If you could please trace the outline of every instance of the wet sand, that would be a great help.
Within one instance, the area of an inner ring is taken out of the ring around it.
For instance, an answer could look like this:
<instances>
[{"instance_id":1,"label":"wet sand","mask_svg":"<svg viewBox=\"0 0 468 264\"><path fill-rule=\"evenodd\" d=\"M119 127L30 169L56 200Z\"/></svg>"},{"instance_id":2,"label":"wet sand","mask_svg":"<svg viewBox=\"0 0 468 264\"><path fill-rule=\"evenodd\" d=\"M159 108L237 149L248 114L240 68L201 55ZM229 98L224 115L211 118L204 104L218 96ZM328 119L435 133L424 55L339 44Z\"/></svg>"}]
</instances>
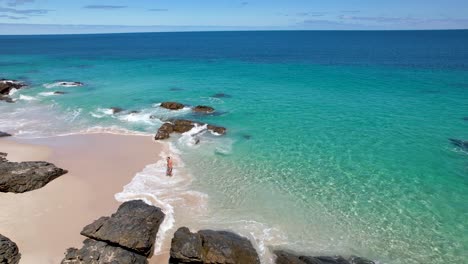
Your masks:
<instances>
[{"instance_id":1,"label":"wet sand","mask_svg":"<svg viewBox=\"0 0 468 264\"><path fill-rule=\"evenodd\" d=\"M17 243L22 255L21 264L35 263L60 263L66 249L70 247L80 248L85 238L79 234L83 227L102 216L106 216L114 213L120 204L114 199L114 195L122 190L124 185L130 182L134 175L147 165L158 160L163 145L153 141L147 136L136 136L105 134L95 134L91 135L78 135L29 140L21 140L13 138L6 138L0 139L0 152L8 153L7 158L12 161L41 160L49 161L62 168L66 169L70 172L53 181L41 189L22 194L0 193L0 232ZM153 256L149 263L167 263L168 255L166 251L159 256Z\"/></svg>"}]
</instances>

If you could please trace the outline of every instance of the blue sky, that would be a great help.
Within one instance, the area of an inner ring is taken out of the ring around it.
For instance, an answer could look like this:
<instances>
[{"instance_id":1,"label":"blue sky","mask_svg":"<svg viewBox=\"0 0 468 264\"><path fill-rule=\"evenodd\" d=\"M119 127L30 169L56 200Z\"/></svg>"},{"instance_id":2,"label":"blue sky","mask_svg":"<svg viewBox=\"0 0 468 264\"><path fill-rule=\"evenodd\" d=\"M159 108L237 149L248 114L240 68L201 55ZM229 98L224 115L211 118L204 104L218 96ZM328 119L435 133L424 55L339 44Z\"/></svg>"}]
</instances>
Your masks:
<instances>
[{"instance_id":1,"label":"blue sky","mask_svg":"<svg viewBox=\"0 0 468 264\"><path fill-rule=\"evenodd\" d=\"M324 1L306 0L154 0L103 0L99 1L83 0L79 1L63 0L0 0L0 34L29 34L74 33L125 32L214 30L305 30L406 29L468 29L468 0L395 0L391 1L375 0L328 0Z\"/></svg>"}]
</instances>

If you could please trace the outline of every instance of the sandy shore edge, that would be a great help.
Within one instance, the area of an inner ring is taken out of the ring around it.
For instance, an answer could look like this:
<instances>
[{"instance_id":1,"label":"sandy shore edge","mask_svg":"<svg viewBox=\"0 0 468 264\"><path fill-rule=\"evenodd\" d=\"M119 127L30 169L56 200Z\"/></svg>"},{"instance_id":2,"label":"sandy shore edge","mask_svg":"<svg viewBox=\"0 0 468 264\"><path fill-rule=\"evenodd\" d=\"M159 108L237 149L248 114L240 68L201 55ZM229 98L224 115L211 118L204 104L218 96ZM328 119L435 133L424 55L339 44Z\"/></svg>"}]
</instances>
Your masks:
<instances>
[{"instance_id":1,"label":"sandy shore edge","mask_svg":"<svg viewBox=\"0 0 468 264\"><path fill-rule=\"evenodd\" d=\"M151 136L138 136L107 134L89 134L47 138L43 139L18 139L13 137L0 139L0 152L8 152L8 159L12 161L23 161L42 160L51 162L60 167L69 170L69 173L58 178L41 189L22 194L0 193L0 207L2 211L0 218L0 232L17 243L22 255L21 263L59 263L63 258L65 250L70 247L80 248L84 237L79 234L83 227L102 216L106 216L115 212L120 203L115 200L114 195L122 190L124 186L130 182L136 173L141 171L146 165L157 162L165 145L152 141ZM168 250L152 257L149 263L168 263Z\"/></svg>"}]
</instances>

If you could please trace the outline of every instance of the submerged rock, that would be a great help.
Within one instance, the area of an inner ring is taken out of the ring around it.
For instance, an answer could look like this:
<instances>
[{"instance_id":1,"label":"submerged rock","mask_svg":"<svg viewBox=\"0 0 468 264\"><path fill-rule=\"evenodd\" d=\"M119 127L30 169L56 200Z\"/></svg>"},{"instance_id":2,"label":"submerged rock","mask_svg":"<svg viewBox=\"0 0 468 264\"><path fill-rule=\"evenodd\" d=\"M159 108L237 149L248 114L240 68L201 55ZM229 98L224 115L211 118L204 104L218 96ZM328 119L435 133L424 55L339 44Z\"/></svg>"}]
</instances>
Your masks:
<instances>
[{"instance_id":1,"label":"submerged rock","mask_svg":"<svg viewBox=\"0 0 468 264\"><path fill-rule=\"evenodd\" d=\"M160 105L160 107L171 110L179 110L184 108L184 105L180 103L176 102L162 102Z\"/></svg>"},{"instance_id":2,"label":"submerged rock","mask_svg":"<svg viewBox=\"0 0 468 264\"><path fill-rule=\"evenodd\" d=\"M60 81L56 83L56 85L66 87L73 87L84 86L84 83L80 82L72 81Z\"/></svg>"},{"instance_id":3,"label":"submerged rock","mask_svg":"<svg viewBox=\"0 0 468 264\"><path fill-rule=\"evenodd\" d=\"M187 120L177 119L179 120L172 120L163 124L158 130L154 138L157 140L166 139L170 137L170 134L174 132L179 133L184 133L189 131L196 126L200 126L207 125L207 129L211 131L220 135L224 135L226 133L227 129L223 127L211 125L203 123Z\"/></svg>"},{"instance_id":4,"label":"submerged rock","mask_svg":"<svg viewBox=\"0 0 468 264\"><path fill-rule=\"evenodd\" d=\"M60 91L57 91L53 92L53 94L58 95L62 95L66 94L66 92Z\"/></svg>"},{"instance_id":5,"label":"submerged rock","mask_svg":"<svg viewBox=\"0 0 468 264\"><path fill-rule=\"evenodd\" d=\"M64 264L102 264L106 263L119 264L144 264L148 263L146 257L120 247L113 246L108 244L108 243L91 239L87 239L82 243L84 244L81 249L71 248L68 249L64 258L61 263Z\"/></svg>"},{"instance_id":6,"label":"submerged rock","mask_svg":"<svg viewBox=\"0 0 468 264\"><path fill-rule=\"evenodd\" d=\"M0 131L0 137L6 137L13 136L11 134L4 132Z\"/></svg>"},{"instance_id":7,"label":"submerged rock","mask_svg":"<svg viewBox=\"0 0 468 264\"><path fill-rule=\"evenodd\" d=\"M14 103L14 100L8 96L4 95L1 95L0 93L0 101L3 101L9 103Z\"/></svg>"},{"instance_id":8,"label":"submerged rock","mask_svg":"<svg viewBox=\"0 0 468 264\"><path fill-rule=\"evenodd\" d=\"M340 256L318 256L314 257L297 255L286 251L278 250L273 252L276 256L276 264L375 264L373 261L363 258L352 256L348 259Z\"/></svg>"},{"instance_id":9,"label":"submerged rock","mask_svg":"<svg viewBox=\"0 0 468 264\"><path fill-rule=\"evenodd\" d=\"M110 107L112 108L108 108L111 110L112 114L116 114L121 112L125 110L124 109L119 107Z\"/></svg>"},{"instance_id":10,"label":"submerged rock","mask_svg":"<svg viewBox=\"0 0 468 264\"><path fill-rule=\"evenodd\" d=\"M81 234L92 239L105 242L115 246L121 247L147 257L152 255L157 233L162 222L165 216L161 209L147 204L140 200L136 200L123 203L116 212L110 217L102 217L87 226L82 230Z\"/></svg>"},{"instance_id":11,"label":"submerged rock","mask_svg":"<svg viewBox=\"0 0 468 264\"><path fill-rule=\"evenodd\" d=\"M4 156L0 164L0 192L5 192L22 193L41 188L53 180L62 175L67 173L67 170L61 169L50 163L41 161L31 162L8 162Z\"/></svg>"},{"instance_id":12,"label":"submerged rock","mask_svg":"<svg viewBox=\"0 0 468 264\"><path fill-rule=\"evenodd\" d=\"M216 110L213 107L200 105L198 106L197 106L192 109L194 112L201 113L212 113Z\"/></svg>"},{"instance_id":13,"label":"submerged rock","mask_svg":"<svg viewBox=\"0 0 468 264\"><path fill-rule=\"evenodd\" d=\"M21 255L16 244L8 238L0 234L0 263L3 264L18 264L21 257Z\"/></svg>"},{"instance_id":14,"label":"submerged rock","mask_svg":"<svg viewBox=\"0 0 468 264\"><path fill-rule=\"evenodd\" d=\"M461 148L463 150L468 151L468 141L466 141L458 139L449 139L452 144L457 147Z\"/></svg>"},{"instance_id":15,"label":"submerged rock","mask_svg":"<svg viewBox=\"0 0 468 264\"><path fill-rule=\"evenodd\" d=\"M171 242L170 258L169 263L173 264L186 263L198 263L202 264L209 263L226 264L230 263L249 264L260 264L259 256L248 239L230 232L222 231L202 230L196 233L191 233L188 228L182 227L177 230Z\"/></svg>"},{"instance_id":16,"label":"submerged rock","mask_svg":"<svg viewBox=\"0 0 468 264\"><path fill-rule=\"evenodd\" d=\"M229 95L224 93L217 93L213 95L210 97L217 98L229 98L233 97Z\"/></svg>"},{"instance_id":17,"label":"submerged rock","mask_svg":"<svg viewBox=\"0 0 468 264\"><path fill-rule=\"evenodd\" d=\"M463 117L463 120L468 121L468 117Z\"/></svg>"}]
</instances>

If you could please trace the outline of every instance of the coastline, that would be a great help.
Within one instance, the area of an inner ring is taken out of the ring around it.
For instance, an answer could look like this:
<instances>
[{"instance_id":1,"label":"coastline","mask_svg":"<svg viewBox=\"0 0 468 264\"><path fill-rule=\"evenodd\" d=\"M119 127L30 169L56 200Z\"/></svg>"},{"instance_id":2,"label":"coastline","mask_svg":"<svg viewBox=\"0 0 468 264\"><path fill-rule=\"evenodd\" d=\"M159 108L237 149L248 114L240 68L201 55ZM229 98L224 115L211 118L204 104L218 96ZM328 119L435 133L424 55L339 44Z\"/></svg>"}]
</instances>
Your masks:
<instances>
[{"instance_id":1,"label":"coastline","mask_svg":"<svg viewBox=\"0 0 468 264\"><path fill-rule=\"evenodd\" d=\"M0 229L4 235L8 236L18 244L22 255L21 263L58 263L63 259L65 251L68 247L81 247L83 239L80 233L83 227L102 216L112 214L120 204L114 197L115 194L121 192L124 186L131 182L136 173L140 172L144 167L157 161L164 147L161 143L153 142L149 136L138 136L107 134L89 134L37 139L26 139L8 138L0 139L0 150L8 153L8 160L13 161L42 160L50 162L67 169L69 173L58 178L39 190L22 194L0 193L0 205L3 213L0 219ZM159 255L155 255L150 259L150 263L158 263L168 258L167 252L163 251Z\"/></svg>"}]
</instances>

